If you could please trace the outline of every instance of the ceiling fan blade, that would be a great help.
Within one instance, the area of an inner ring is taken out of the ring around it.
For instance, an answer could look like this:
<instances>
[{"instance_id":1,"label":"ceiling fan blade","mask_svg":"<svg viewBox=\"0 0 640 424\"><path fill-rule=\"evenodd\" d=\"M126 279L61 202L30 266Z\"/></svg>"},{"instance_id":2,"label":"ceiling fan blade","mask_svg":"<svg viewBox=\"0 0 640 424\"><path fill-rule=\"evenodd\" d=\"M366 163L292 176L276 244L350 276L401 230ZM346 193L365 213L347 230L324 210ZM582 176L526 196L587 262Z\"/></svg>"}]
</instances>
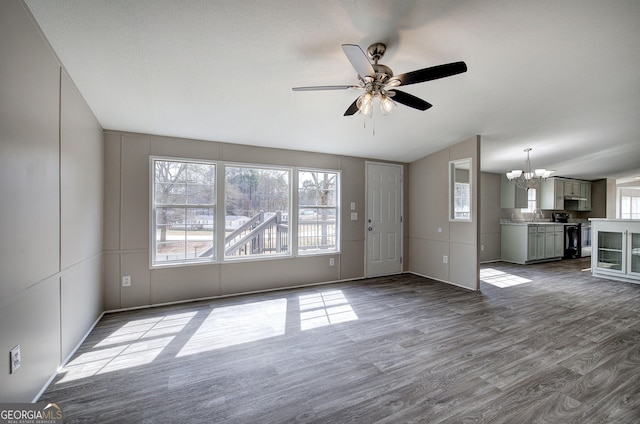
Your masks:
<instances>
[{"instance_id":1,"label":"ceiling fan blade","mask_svg":"<svg viewBox=\"0 0 640 424\"><path fill-rule=\"evenodd\" d=\"M368 58L361 48L357 45L349 44L343 44L342 47L345 54L352 65L357 72L359 76L363 78L367 76L374 78L376 77L375 71L372 66Z\"/></svg>"},{"instance_id":2,"label":"ceiling fan blade","mask_svg":"<svg viewBox=\"0 0 640 424\"><path fill-rule=\"evenodd\" d=\"M390 90L389 93L395 93L391 98L396 102L423 111L428 109L433 106L429 103L417 97L402 91L396 90Z\"/></svg>"},{"instance_id":3,"label":"ceiling fan blade","mask_svg":"<svg viewBox=\"0 0 640 424\"><path fill-rule=\"evenodd\" d=\"M357 98L349 107L345 112L343 116L349 116L353 115L358 112L358 108L356 102L357 104Z\"/></svg>"},{"instance_id":4,"label":"ceiling fan blade","mask_svg":"<svg viewBox=\"0 0 640 424\"><path fill-rule=\"evenodd\" d=\"M359 87L351 85L335 85L333 86L320 86L298 87L293 87L292 90L295 91L312 91L333 90L342 90L354 88L359 88Z\"/></svg>"},{"instance_id":5,"label":"ceiling fan blade","mask_svg":"<svg viewBox=\"0 0 640 424\"><path fill-rule=\"evenodd\" d=\"M441 78L447 77L466 72L467 70L467 66L463 61L435 66L414 71L392 77L393 80L398 80L402 83L399 85L406 85L424 82Z\"/></svg>"}]
</instances>

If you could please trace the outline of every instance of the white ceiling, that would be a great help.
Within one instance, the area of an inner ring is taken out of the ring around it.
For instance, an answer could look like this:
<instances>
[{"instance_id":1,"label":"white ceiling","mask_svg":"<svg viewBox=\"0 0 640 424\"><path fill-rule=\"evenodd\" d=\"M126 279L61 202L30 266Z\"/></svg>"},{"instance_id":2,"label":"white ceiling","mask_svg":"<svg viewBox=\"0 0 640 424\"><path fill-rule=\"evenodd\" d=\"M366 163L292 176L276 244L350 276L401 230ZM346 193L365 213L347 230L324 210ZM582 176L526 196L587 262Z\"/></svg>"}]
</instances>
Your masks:
<instances>
[{"instance_id":1,"label":"white ceiling","mask_svg":"<svg viewBox=\"0 0 640 424\"><path fill-rule=\"evenodd\" d=\"M588 179L640 176L640 0L481 0L409 0L397 1L333 0L188 0L25 0L42 30L104 128L154 134L410 162L477 134L482 135L482 170L496 173L523 166L525 149L530 146L533 166L554 169L557 175ZM391 116L375 116L373 120L341 116L358 94L354 91L292 92L293 86L356 84L356 74L341 49L343 43L359 44L363 49L377 41L387 42L388 50L382 62L399 74L417 69L462 60L469 66L466 74L408 86L404 90L435 105L424 113L401 105Z\"/></svg>"}]
</instances>

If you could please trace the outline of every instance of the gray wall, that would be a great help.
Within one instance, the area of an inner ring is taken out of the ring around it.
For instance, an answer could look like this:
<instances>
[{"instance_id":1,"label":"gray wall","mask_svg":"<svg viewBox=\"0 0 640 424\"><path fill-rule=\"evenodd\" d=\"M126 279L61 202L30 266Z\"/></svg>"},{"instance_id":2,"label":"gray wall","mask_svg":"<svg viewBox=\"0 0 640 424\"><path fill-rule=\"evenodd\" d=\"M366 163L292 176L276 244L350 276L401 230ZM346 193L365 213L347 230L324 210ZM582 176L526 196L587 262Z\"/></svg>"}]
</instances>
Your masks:
<instances>
[{"instance_id":1,"label":"gray wall","mask_svg":"<svg viewBox=\"0 0 640 424\"><path fill-rule=\"evenodd\" d=\"M481 177L481 187L480 191L482 194L480 232L480 262L487 262L496 261L501 259L501 234L500 219L501 215L500 198L501 183L499 174L482 172Z\"/></svg>"},{"instance_id":2,"label":"gray wall","mask_svg":"<svg viewBox=\"0 0 640 424\"><path fill-rule=\"evenodd\" d=\"M365 159L278 149L261 148L207 141L203 141L112 131L105 131L105 212L104 233L105 266L104 270L105 310L110 310L273 289L299 285L364 277ZM340 255L284 258L216 264L205 264L149 269L150 224L149 197L150 190L149 155L217 160L234 162L334 169L342 171L342 247ZM350 220L350 202L355 202L359 220ZM131 287L121 287L120 281L123 275L130 275L132 279ZM336 266L330 267L329 260L333 256Z\"/></svg>"},{"instance_id":3,"label":"gray wall","mask_svg":"<svg viewBox=\"0 0 640 424\"><path fill-rule=\"evenodd\" d=\"M102 241L103 155L102 130L22 3L17 1L2 1L0 5L0 169L0 268L0 352L3 359L0 369L0 402L28 402L34 400L60 365L82 339L102 312ZM23 364L14 374L9 373L8 350L20 344Z\"/></svg>"},{"instance_id":4,"label":"gray wall","mask_svg":"<svg viewBox=\"0 0 640 424\"><path fill-rule=\"evenodd\" d=\"M409 235L409 271L421 275L448 282L474 290L479 289L479 262L478 245L480 222L480 204L479 189L481 182L481 175L479 171L480 155L480 137L476 136L414 162L409 165L409 218L410 222ZM448 161L472 157L472 222L449 222L448 195ZM443 263L443 256L448 256L448 263Z\"/></svg>"}]
</instances>

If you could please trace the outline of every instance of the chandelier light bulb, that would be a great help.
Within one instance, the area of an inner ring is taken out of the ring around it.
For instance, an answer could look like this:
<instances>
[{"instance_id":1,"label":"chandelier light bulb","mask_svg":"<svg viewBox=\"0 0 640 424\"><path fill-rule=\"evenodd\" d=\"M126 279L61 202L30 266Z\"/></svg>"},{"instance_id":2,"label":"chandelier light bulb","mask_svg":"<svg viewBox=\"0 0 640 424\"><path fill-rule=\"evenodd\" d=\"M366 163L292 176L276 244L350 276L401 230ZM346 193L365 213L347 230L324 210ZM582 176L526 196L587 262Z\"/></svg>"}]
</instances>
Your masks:
<instances>
[{"instance_id":1,"label":"chandelier light bulb","mask_svg":"<svg viewBox=\"0 0 640 424\"><path fill-rule=\"evenodd\" d=\"M531 164L529 153L532 149L528 148L524 150L527 155L523 170L513 170L509 172L506 172L506 178L517 186L524 189L534 188L538 186L542 180L547 178L551 175L552 171L542 168L534 169Z\"/></svg>"}]
</instances>

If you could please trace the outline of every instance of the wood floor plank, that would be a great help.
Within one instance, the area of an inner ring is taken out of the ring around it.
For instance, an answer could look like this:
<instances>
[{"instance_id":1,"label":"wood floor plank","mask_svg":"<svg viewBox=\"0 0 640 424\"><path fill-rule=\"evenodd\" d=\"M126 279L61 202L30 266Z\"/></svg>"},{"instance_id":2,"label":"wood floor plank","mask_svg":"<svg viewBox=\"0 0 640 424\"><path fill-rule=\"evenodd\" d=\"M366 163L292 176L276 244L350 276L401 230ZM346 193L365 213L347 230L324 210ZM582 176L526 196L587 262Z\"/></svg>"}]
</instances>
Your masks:
<instances>
[{"instance_id":1,"label":"wood floor plank","mask_svg":"<svg viewBox=\"0 0 640 424\"><path fill-rule=\"evenodd\" d=\"M482 281L479 293L409 274L146 309L105 315L39 400L55 402L63 408L65 422L132 423L324 423L328 422L381 423L503 423L522 422L543 423L640 422L640 285L596 279L583 270L589 266L588 258L524 266L499 262L482 267L527 283L501 288Z\"/></svg>"}]
</instances>

